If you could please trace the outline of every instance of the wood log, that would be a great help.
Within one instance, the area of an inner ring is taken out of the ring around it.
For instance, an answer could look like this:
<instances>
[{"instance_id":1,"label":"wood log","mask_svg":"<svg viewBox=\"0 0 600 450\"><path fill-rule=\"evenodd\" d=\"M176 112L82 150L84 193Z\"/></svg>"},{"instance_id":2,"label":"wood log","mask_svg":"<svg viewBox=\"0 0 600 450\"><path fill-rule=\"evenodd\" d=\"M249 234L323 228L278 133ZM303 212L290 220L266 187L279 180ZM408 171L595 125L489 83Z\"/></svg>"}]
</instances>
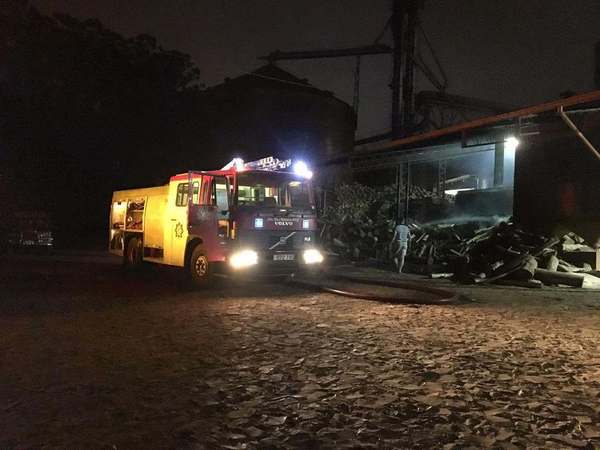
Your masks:
<instances>
[{"instance_id":1,"label":"wood log","mask_svg":"<svg viewBox=\"0 0 600 450\"><path fill-rule=\"evenodd\" d=\"M559 263L559 259L554 255L550 255L547 260L546 263L546 269L552 271L557 271Z\"/></svg>"},{"instance_id":2,"label":"wood log","mask_svg":"<svg viewBox=\"0 0 600 450\"><path fill-rule=\"evenodd\" d=\"M592 275L588 274L582 274L584 278L582 285L583 288L592 289L600 289L600 278L598 278Z\"/></svg>"},{"instance_id":3,"label":"wood log","mask_svg":"<svg viewBox=\"0 0 600 450\"><path fill-rule=\"evenodd\" d=\"M501 279L493 282L494 284L507 286L513 286L529 288L539 289L543 287L543 283L541 281L533 279L532 280L524 281L505 279Z\"/></svg>"},{"instance_id":4,"label":"wood log","mask_svg":"<svg viewBox=\"0 0 600 450\"><path fill-rule=\"evenodd\" d=\"M538 266L537 260L533 256L529 256L524 259L523 264L518 270L516 270L512 276L514 279L522 281L527 281L532 279Z\"/></svg>"},{"instance_id":5,"label":"wood log","mask_svg":"<svg viewBox=\"0 0 600 450\"><path fill-rule=\"evenodd\" d=\"M429 276L432 279L448 279L453 277L454 273L449 272L445 273L441 272L439 273L430 273Z\"/></svg>"},{"instance_id":6,"label":"wood log","mask_svg":"<svg viewBox=\"0 0 600 450\"><path fill-rule=\"evenodd\" d=\"M560 284L575 287L582 287L584 282L584 276L577 274L561 272L556 272L545 269L536 268L534 278L541 281L545 284L552 285L556 285Z\"/></svg>"},{"instance_id":7,"label":"wood log","mask_svg":"<svg viewBox=\"0 0 600 450\"><path fill-rule=\"evenodd\" d=\"M345 248L346 248L349 246L344 242L336 238L333 239L333 244L338 247Z\"/></svg>"}]
</instances>

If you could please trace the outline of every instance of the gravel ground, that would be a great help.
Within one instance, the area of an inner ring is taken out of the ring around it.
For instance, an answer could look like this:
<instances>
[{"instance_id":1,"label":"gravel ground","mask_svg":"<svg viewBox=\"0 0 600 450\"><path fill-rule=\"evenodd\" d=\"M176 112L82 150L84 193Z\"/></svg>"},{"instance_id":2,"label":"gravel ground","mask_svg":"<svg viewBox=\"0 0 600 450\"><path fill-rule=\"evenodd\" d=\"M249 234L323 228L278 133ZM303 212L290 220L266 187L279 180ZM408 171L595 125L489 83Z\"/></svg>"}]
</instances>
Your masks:
<instances>
[{"instance_id":1,"label":"gravel ground","mask_svg":"<svg viewBox=\"0 0 600 450\"><path fill-rule=\"evenodd\" d=\"M191 291L173 271L153 267L133 276L123 276L113 258L79 254L54 257L16 257L0 259L0 448L318 448L599 448L600 439L600 293L569 290L529 290L514 288L459 288L472 302L451 306L406 306L356 300L308 291L271 282L242 285L223 283L209 291Z\"/></svg>"}]
</instances>

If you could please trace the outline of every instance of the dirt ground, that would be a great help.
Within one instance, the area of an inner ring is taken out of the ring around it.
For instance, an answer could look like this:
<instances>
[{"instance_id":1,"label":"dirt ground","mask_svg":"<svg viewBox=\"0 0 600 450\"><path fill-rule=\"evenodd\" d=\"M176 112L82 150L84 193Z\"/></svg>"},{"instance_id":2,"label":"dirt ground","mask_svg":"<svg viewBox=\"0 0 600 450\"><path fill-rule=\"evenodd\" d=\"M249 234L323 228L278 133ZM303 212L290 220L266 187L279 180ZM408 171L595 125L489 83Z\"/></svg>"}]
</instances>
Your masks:
<instances>
[{"instance_id":1,"label":"dirt ground","mask_svg":"<svg viewBox=\"0 0 600 450\"><path fill-rule=\"evenodd\" d=\"M133 276L124 276L113 258L81 254L48 257L0 257L0 449L9 448L311 448L596 448L600 447L600 293L574 290L464 287L459 290L473 301L453 306L408 306L349 299L269 282L238 285L223 283L209 291L188 290L177 272L153 267Z\"/></svg>"}]
</instances>

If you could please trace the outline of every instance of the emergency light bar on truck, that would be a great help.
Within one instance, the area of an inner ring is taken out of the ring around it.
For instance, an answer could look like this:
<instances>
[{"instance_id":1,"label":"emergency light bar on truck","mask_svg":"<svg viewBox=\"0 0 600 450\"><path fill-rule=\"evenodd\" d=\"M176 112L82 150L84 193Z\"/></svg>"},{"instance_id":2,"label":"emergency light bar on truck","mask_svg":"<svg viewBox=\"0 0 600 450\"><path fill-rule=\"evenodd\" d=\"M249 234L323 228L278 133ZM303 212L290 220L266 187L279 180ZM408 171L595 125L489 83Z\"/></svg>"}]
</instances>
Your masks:
<instances>
[{"instance_id":1,"label":"emergency light bar on truck","mask_svg":"<svg viewBox=\"0 0 600 450\"><path fill-rule=\"evenodd\" d=\"M292 159L286 159L282 160L271 156L254 161L249 162L245 162L240 158L235 158L222 168L221 170L230 170L232 169L237 171L252 170L277 171L284 171L287 169L292 168L293 173L308 179L312 178L313 174L309 169L306 163L300 160L296 161L292 164Z\"/></svg>"},{"instance_id":2,"label":"emergency light bar on truck","mask_svg":"<svg viewBox=\"0 0 600 450\"><path fill-rule=\"evenodd\" d=\"M281 272L289 273L305 268L317 266L324 261L316 241L317 222L311 179L312 173L303 161L282 160L270 157L246 163L237 157L219 171L192 171L172 176L169 183L163 186L114 192L110 212L109 251L123 257L126 266L134 267L145 261L185 268L197 284L206 284L213 272L226 270L243 271L259 269L266 273Z\"/></svg>"}]
</instances>

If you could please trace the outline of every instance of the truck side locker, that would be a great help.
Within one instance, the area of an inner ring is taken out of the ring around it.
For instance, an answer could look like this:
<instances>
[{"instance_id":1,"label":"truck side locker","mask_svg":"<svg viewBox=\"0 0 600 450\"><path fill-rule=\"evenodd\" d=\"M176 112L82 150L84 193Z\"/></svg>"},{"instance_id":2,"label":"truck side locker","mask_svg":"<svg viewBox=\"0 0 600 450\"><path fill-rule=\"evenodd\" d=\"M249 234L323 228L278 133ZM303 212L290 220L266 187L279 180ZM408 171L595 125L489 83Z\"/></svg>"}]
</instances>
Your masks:
<instances>
[{"instance_id":1,"label":"truck side locker","mask_svg":"<svg viewBox=\"0 0 600 450\"><path fill-rule=\"evenodd\" d=\"M169 187L168 199L163 218L164 228L164 260L166 264L180 267L184 267L186 263L185 259L187 246L189 239L189 212L190 206L200 191L200 176L189 174L172 178Z\"/></svg>"},{"instance_id":2,"label":"truck side locker","mask_svg":"<svg viewBox=\"0 0 600 450\"><path fill-rule=\"evenodd\" d=\"M144 217L144 238L143 242L144 248L144 259L153 262L164 262L164 217L167 204L167 195L156 195L147 197L146 210Z\"/></svg>"},{"instance_id":3,"label":"truck side locker","mask_svg":"<svg viewBox=\"0 0 600 450\"><path fill-rule=\"evenodd\" d=\"M144 217L145 213L146 197L135 197L128 199L126 203L124 245L124 265L131 267L137 267L141 264L143 257Z\"/></svg>"},{"instance_id":4,"label":"truck side locker","mask_svg":"<svg viewBox=\"0 0 600 450\"><path fill-rule=\"evenodd\" d=\"M124 239L125 217L127 202L124 200L120 200L112 199L109 221L110 226L109 235L109 251L114 254L121 256L123 256L124 248Z\"/></svg>"}]
</instances>

